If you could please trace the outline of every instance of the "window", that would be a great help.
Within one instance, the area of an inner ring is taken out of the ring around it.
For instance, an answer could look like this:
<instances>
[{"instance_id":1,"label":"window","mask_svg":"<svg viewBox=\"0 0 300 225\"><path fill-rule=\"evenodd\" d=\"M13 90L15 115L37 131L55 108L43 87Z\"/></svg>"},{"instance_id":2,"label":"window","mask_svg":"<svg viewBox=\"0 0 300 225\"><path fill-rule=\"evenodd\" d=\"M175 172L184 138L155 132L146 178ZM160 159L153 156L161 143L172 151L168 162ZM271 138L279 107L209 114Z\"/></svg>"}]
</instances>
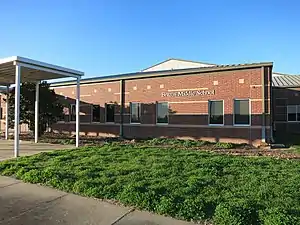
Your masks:
<instances>
[{"instance_id":1,"label":"window","mask_svg":"<svg viewBox=\"0 0 300 225\"><path fill-rule=\"evenodd\" d=\"M157 123L162 123L166 124L170 121L168 121L169 107L167 102L160 102L158 103L157 104Z\"/></svg>"},{"instance_id":2,"label":"window","mask_svg":"<svg viewBox=\"0 0 300 225\"><path fill-rule=\"evenodd\" d=\"M223 100L219 100L217 101L209 101L209 124L212 125L223 125L224 123L224 117L223 104Z\"/></svg>"},{"instance_id":3,"label":"window","mask_svg":"<svg viewBox=\"0 0 300 225\"><path fill-rule=\"evenodd\" d=\"M141 121L141 103L130 103L130 107L131 119L131 123L140 123Z\"/></svg>"},{"instance_id":4,"label":"window","mask_svg":"<svg viewBox=\"0 0 300 225\"><path fill-rule=\"evenodd\" d=\"M289 122L298 122L296 121L300 122L300 105L288 105L287 108L287 114L288 114L287 118Z\"/></svg>"},{"instance_id":5,"label":"window","mask_svg":"<svg viewBox=\"0 0 300 225\"><path fill-rule=\"evenodd\" d=\"M70 121L76 121L76 105L75 104L71 104L70 109Z\"/></svg>"},{"instance_id":6,"label":"window","mask_svg":"<svg viewBox=\"0 0 300 225\"><path fill-rule=\"evenodd\" d=\"M92 122L100 122L100 105L92 105Z\"/></svg>"},{"instance_id":7,"label":"window","mask_svg":"<svg viewBox=\"0 0 300 225\"><path fill-rule=\"evenodd\" d=\"M114 122L115 120L115 105L113 104L106 104L106 122Z\"/></svg>"},{"instance_id":8,"label":"window","mask_svg":"<svg viewBox=\"0 0 300 225\"><path fill-rule=\"evenodd\" d=\"M69 122L70 120L71 115L70 112L70 107L68 108L69 107L64 107L63 110L58 119L59 122Z\"/></svg>"},{"instance_id":9,"label":"window","mask_svg":"<svg viewBox=\"0 0 300 225\"><path fill-rule=\"evenodd\" d=\"M234 100L234 124L237 125L250 125L250 114L249 99L245 99L243 100Z\"/></svg>"}]
</instances>

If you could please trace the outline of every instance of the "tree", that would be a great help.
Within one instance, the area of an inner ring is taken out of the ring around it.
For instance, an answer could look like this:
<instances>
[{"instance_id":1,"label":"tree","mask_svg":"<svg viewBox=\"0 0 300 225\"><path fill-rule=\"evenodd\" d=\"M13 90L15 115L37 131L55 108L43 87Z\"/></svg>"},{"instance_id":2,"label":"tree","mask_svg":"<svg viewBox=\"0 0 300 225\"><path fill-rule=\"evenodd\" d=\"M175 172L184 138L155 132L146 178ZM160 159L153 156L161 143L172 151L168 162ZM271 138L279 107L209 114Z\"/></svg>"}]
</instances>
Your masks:
<instances>
[{"instance_id":1,"label":"tree","mask_svg":"<svg viewBox=\"0 0 300 225\"><path fill-rule=\"evenodd\" d=\"M63 115L63 103L55 93L54 90L49 89L50 85L46 82L42 82L39 86L39 136L45 132L47 127L58 121ZM20 124L23 123L28 124L29 129L34 132L35 120L35 95L36 83L29 83L25 82L27 83L22 83L20 90ZM12 128L14 127L14 120L15 98L15 89L12 89L9 94L8 100L9 102L9 127Z\"/></svg>"}]
</instances>

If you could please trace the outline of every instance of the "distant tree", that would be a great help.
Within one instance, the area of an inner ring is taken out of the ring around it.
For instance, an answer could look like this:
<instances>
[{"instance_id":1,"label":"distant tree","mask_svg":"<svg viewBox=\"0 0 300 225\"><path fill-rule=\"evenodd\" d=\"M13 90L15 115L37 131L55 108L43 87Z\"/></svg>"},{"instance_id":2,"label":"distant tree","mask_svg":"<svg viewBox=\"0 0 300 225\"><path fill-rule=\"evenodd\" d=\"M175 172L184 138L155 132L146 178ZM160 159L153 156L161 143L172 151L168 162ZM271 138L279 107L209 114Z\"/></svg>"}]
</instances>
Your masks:
<instances>
[{"instance_id":1,"label":"distant tree","mask_svg":"<svg viewBox=\"0 0 300 225\"><path fill-rule=\"evenodd\" d=\"M46 82L42 82L39 86L39 136L45 132L47 127L58 121L63 115L63 103L55 93L54 90L50 90L50 85ZM28 124L30 130L34 132L35 120L35 93L36 83L22 83L20 90L20 123ZM14 127L14 121L15 99L15 89L13 88L10 92L8 97L9 105L9 127L12 128Z\"/></svg>"}]
</instances>

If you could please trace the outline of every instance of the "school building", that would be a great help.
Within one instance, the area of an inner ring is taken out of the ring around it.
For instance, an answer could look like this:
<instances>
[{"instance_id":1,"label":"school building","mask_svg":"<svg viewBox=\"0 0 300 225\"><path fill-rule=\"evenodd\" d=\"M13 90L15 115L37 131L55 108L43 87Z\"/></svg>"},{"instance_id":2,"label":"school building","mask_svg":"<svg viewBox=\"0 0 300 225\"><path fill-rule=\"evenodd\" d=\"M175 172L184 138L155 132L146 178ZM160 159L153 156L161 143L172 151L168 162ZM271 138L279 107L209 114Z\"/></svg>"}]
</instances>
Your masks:
<instances>
[{"instance_id":1,"label":"school building","mask_svg":"<svg viewBox=\"0 0 300 225\"><path fill-rule=\"evenodd\" d=\"M145 138L163 137L170 138L188 138L218 142L248 143L257 146L273 143L276 132L280 131L296 133L300 131L300 99L298 91L300 87L300 76L280 74L272 71L273 62L265 62L248 64L226 65L220 65L177 59L169 59L160 63L135 73L131 73L82 79L80 85L80 135L84 135L104 137ZM75 133L75 125L76 113L75 106L76 82L72 81L54 82L51 86L67 105L64 111L64 117L51 127L53 132L71 134Z\"/></svg>"}]
</instances>

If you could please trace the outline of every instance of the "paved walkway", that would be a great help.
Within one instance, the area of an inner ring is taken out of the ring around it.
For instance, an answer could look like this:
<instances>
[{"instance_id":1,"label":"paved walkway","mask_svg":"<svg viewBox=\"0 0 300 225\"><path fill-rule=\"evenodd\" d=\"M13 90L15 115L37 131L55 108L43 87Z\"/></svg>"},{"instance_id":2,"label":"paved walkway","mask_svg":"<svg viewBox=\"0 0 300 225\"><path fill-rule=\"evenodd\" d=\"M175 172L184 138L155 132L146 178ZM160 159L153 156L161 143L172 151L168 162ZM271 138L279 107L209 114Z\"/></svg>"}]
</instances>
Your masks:
<instances>
[{"instance_id":1,"label":"paved walkway","mask_svg":"<svg viewBox=\"0 0 300 225\"><path fill-rule=\"evenodd\" d=\"M35 143L27 141L20 141L20 156L30 155L40 153L38 152L57 150L62 149L66 149L75 148L75 145L63 145L44 143ZM0 161L14 157L14 144L13 140L5 140L1 139L0 142Z\"/></svg>"},{"instance_id":2,"label":"paved walkway","mask_svg":"<svg viewBox=\"0 0 300 225\"><path fill-rule=\"evenodd\" d=\"M33 184L29 184L10 178L0 176L0 224L11 225L54 225L58 224L71 225L190 225L194 224L162 216L136 210L111 204L98 200L70 194L46 187Z\"/></svg>"}]
</instances>

